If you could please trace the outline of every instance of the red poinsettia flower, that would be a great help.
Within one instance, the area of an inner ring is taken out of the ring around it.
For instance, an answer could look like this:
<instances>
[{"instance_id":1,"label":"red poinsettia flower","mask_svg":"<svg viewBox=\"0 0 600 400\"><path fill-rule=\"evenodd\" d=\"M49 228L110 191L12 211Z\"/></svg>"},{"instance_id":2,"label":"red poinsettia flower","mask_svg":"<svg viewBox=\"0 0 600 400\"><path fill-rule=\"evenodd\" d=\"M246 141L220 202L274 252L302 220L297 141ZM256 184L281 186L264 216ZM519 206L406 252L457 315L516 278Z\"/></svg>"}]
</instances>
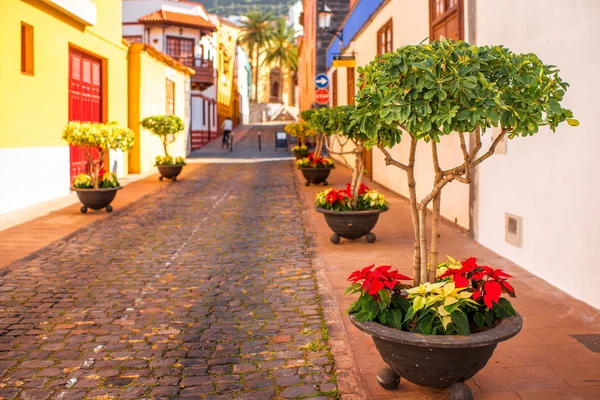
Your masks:
<instances>
[{"instance_id":1,"label":"red poinsettia flower","mask_svg":"<svg viewBox=\"0 0 600 400\"><path fill-rule=\"evenodd\" d=\"M326 198L326 202L332 206L336 203L341 203L345 202L348 198L348 197L345 191L332 189L327 193Z\"/></svg>"},{"instance_id":2,"label":"red poinsettia flower","mask_svg":"<svg viewBox=\"0 0 600 400\"><path fill-rule=\"evenodd\" d=\"M366 192L370 190L364 183L361 183L361 185L359 187L358 195L360 196L365 194ZM351 185L352 184L348 183L345 190L349 198L352 198L352 192Z\"/></svg>"},{"instance_id":3,"label":"red poinsettia flower","mask_svg":"<svg viewBox=\"0 0 600 400\"><path fill-rule=\"evenodd\" d=\"M461 269L449 269L443 274L439 278L451 277L457 288L466 287L470 286L473 291L472 299L479 302L483 302L488 308L492 308L498 301L503 291L514 297L515 293L514 288L505 280L512 277L500 269L494 269L488 266L478 266L475 257L471 257L466 260L461 262Z\"/></svg>"},{"instance_id":4,"label":"red poinsettia flower","mask_svg":"<svg viewBox=\"0 0 600 400\"><path fill-rule=\"evenodd\" d=\"M380 266L373 270L375 267L375 263L362 269L354 272L348 278L353 284L362 281L362 290L372 296L376 295L381 290L385 288L393 291L399 283L400 285L402 280L411 280L411 278L401 274L396 270L390 271L391 266Z\"/></svg>"}]
</instances>

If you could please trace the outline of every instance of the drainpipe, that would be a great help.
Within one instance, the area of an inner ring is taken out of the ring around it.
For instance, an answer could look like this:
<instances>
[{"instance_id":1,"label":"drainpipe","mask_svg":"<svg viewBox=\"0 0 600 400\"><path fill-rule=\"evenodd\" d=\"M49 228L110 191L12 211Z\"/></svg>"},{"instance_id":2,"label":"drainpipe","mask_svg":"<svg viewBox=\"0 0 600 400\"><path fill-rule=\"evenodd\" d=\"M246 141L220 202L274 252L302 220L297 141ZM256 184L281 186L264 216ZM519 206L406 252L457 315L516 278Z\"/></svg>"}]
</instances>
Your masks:
<instances>
[{"instance_id":1,"label":"drainpipe","mask_svg":"<svg viewBox=\"0 0 600 400\"><path fill-rule=\"evenodd\" d=\"M473 239L477 240L478 234L478 205L477 200L478 178L477 167L473 170L472 180L469 184L469 234ZM467 19L468 27L468 43L472 45L476 45L476 0L468 0L468 21ZM474 151L475 143L475 133L473 132L469 134L469 150L470 152Z\"/></svg>"}]
</instances>

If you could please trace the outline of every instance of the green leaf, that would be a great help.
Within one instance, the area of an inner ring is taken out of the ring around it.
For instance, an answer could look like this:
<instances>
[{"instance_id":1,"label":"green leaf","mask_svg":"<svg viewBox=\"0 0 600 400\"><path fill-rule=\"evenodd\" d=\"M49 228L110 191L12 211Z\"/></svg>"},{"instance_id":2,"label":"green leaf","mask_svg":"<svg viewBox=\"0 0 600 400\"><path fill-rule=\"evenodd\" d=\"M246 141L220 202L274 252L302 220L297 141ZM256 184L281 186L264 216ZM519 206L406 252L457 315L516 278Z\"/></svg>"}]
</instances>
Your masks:
<instances>
[{"instance_id":1,"label":"green leaf","mask_svg":"<svg viewBox=\"0 0 600 400\"><path fill-rule=\"evenodd\" d=\"M428 312L421 316L417 323L417 329L422 333L427 335L432 334L434 317L433 313L429 312Z\"/></svg>"},{"instance_id":2,"label":"green leaf","mask_svg":"<svg viewBox=\"0 0 600 400\"><path fill-rule=\"evenodd\" d=\"M388 325L396 329L402 329L402 312L398 309L392 309L388 311L387 316Z\"/></svg>"},{"instance_id":3,"label":"green leaf","mask_svg":"<svg viewBox=\"0 0 600 400\"><path fill-rule=\"evenodd\" d=\"M512 316L514 316L516 313L512 305L509 300L503 297L501 297L496 305L495 303L493 309L493 310L496 315L500 318L504 318Z\"/></svg>"},{"instance_id":4,"label":"green leaf","mask_svg":"<svg viewBox=\"0 0 600 400\"><path fill-rule=\"evenodd\" d=\"M569 125L572 126L579 126L580 123L579 122L577 119L569 118L566 119L566 120Z\"/></svg>"},{"instance_id":5,"label":"green leaf","mask_svg":"<svg viewBox=\"0 0 600 400\"><path fill-rule=\"evenodd\" d=\"M468 319L465 313L461 310L457 310L451 314L452 322L454 323L457 333L464 336L469 336L470 334Z\"/></svg>"},{"instance_id":6,"label":"green leaf","mask_svg":"<svg viewBox=\"0 0 600 400\"><path fill-rule=\"evenodd\" d=\"M361 285L360 283L357 283L353 284L344 291L344 295L346 295L352 292L353 294L356 290L360 290L361 289Z\"/></svg>"},{"instance_id":7,"label":"green leaf","mask_svg":"<svg viewBox=\"0 0 600 400\"><path fill-rule=\"evenodd\" d=\"M473 319L477 326L481 328L482 327L484 326L485 322L485 318L482 313L476 312L474 315Z\"/></svg>"},{"instance_id":8,"label":"green leaf","mask_svg":"<svg viewBox=\"0 0 600 400\"><path fill-rule=\"evenodd\" d=\"M485 315L485 319L486 325L490 327L493 326L494 321L495 319L494 314L491 310L487 310L486 314Z\"/></svg>"},{"instance_id":9,"label":"green leaf","mask_svg":"<svg viewBox=\"0 0 600 400\"><path fill-rule=\"evenodd\" d=\"M386 306L389 306L391 302L391 294L390 290L386 289L383 289L379 291L378 294L382 301Z\"/></svg>"},{"instance_id":10,"label":"green leaf","mask_svg":"<svg viewBox=\"0 0 600 400\"><path fill-rule=\"evenodd\" d=\"M415 314L414 308L411 306L406 313L405 317L404 318L404 323L405 323L412 320Z\"/></svg>"}]
</instances>

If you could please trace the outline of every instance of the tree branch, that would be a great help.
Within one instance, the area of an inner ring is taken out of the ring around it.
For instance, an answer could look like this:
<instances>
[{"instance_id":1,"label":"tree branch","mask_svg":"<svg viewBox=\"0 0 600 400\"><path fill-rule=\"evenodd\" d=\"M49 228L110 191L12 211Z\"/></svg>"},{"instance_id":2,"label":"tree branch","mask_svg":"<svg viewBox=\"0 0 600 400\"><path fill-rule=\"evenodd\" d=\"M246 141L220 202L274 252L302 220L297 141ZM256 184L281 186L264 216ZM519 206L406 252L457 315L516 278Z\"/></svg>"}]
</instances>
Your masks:
<instances>
[{"instance_id":1,"label":"tree branch","mask_svg":"<svg viewBox=\"0 0 600 400\"><path fill-rule=\"evenodd\" d=\"M403 164L398 161L394 160L390 154L385 148L382 144L378 144L378 148L381 150L385 157L386 166L387 165L393 165L406 171L408 171L409 167L407 165Z\"/></svg>"}]
</instances>

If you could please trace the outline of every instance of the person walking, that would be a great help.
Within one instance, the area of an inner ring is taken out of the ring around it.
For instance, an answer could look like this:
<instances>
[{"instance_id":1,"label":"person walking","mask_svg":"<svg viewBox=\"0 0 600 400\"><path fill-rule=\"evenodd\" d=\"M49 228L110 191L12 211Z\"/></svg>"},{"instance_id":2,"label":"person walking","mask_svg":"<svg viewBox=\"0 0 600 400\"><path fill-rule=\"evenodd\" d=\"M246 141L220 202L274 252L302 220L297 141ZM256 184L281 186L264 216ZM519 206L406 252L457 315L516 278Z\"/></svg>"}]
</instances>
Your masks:
<instances>
[{"instance_id":1,"label":"person walking","mask_svg":"<svg viewBox=\"0 0 600 400\"><path fill-rule=\"evenodd\" d=\"M223 122L221 129L223 133L222 140L222 147L224 148L229 146L229 142L231 134L233 127L233 123L232 121L228 116Z\"/></svg>"}]
</instances>

